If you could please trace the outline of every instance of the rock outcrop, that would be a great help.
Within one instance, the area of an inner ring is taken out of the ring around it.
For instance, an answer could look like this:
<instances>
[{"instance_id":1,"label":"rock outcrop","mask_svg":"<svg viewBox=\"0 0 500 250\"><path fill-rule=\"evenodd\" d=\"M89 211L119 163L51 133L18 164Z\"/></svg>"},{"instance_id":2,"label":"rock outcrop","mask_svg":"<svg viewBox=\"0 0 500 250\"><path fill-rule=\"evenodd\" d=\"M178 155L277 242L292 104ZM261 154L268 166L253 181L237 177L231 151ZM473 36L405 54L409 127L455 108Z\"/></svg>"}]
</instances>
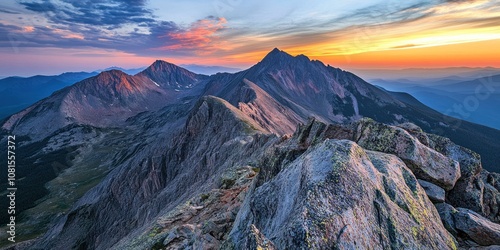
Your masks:
<instances>
[{"instance_id":1,"label":"rock outcrop","mask_svg":"<svg viewBox=\"0 0 500 250\"><path fill-rule=\"evenodd\" d=\"M382 124L366 119L347 125L329 125L312 119L306 124L299 126L292 136L275 137L251 118L223 99L209 96L203 98L195 105L172 143L172 147L159 159L136 159L136 168L125 168L132 162L127 163L83 198L59 224L42 238L41 244L55 248L72 243L73 247L126 249L145 248L196 249L245 249L332 248L339 249L362 248L432 248L455 249L459 244L466 246L495 244L498 225L472 211L441 203L456 188L454 182L461 175L457 165L467 159L461 151L446 151L435 143L436 139L431 135ZM132 226L109 232L104 229L112 222ZM496 188L497 183L496 175L484 175L491 188ZM98 223L94 218L100 218L112 208L114 216ZM118 242L102 241L110 233L121 236ZM426 164L424 156L436 160L432 165ZM168 162L180 167L175 169L166 167ZM141 190L133 196L129 195L130 190ZM482 231L487 237L479 239ZM227 128L222 134L218 128ZM456 146L449 141L448 148ZM151 210L149 206L163 209ZM429 166L442 169L437 171Z\"/></svg>"},{"instance_id":2,"label":"rock outcrop","mask_svg":"<svg viewBox=\"0 0 500 250\"><path fill-rule=\"evenodd\" d=\"M458 208L456 209L450 205L445 203L438 203L436 206L444 224L448 231L450 231L453 235L459 239L464 246L472 246L476 245L487 246L500 244L500 225L492 222L475 212L471 210L463 208Z\"/></svg>"},{"instance_id":3,"label":"rock outcrop","mask_svg":"<svg viewBox=\"0 0 500 250\"><path fill-rule=\"evenodd\" d=\"M445 200L445 190L429 182L422 180L418 180L419 184L423 187L427 194L430 200L434 202L444 202Z\"/></svg>"},{"instance_id":4,"label":"rock outcrop","mask_svg":"<svg viewBox=\"0 0 500 250\"><path fill-rule=\"evenodd\" d=\"M500 224L493 223L480 215L470 210L463 208L458 208L456 213L452 214L455 219L455 225L456 229L464 233L469 237L475 242L481 245L487 246L500 243Z\"/></svg>"},{"instance_id":5,"label":"rock outcrop","mask_svg":"<svg viewBox=\"0 0 500 250\"><path fill-rule=\"evenodd\" d=\"M418 178L431 182L447 190L451 190L460 176L460 168L458 162L428 147L423 144L404 129L375 122L373 120L363 119L356 126L355 141L361 146L367 149L393 154L401 158Z\"/></svg>"},{"instance_id":6,"label":"rock outcrop","mask_svg":"<svg viewBox=\"0 0 500 250\"><path fill-rule=\"evenodd\" d=\"M392 155L365 150L352 141L327 139L311 147L303 154L294 160L284 165L282 170L272 178L251 190L247 196L226 244L227 248L242 249L252 244L255 228L278 249L300 248L305 249L331 249L378 248L382 249L437 248L447 249L456 247L454 240L440 223L439 216L423 189L419 186L416 178L401 160Z\"/></svg>"},{"instance_id":7,"label":"rock outcrop","mask_svg":"<svg viewBox=\"0 0 500 250\"><path fill-rule=\"evenodd\" d=\"M450 139L430 134L427 136L430 140L430 147L452 159L456 160L460 165L461 176L456 183L455 187L447 193L447 202L456 207L468 208L495 222L500 222L500 210L499 206L500 202L500 174L496 173L490 173L482 168L480 155L470 150L454 144Z\"/></svg>"}]
</instances>

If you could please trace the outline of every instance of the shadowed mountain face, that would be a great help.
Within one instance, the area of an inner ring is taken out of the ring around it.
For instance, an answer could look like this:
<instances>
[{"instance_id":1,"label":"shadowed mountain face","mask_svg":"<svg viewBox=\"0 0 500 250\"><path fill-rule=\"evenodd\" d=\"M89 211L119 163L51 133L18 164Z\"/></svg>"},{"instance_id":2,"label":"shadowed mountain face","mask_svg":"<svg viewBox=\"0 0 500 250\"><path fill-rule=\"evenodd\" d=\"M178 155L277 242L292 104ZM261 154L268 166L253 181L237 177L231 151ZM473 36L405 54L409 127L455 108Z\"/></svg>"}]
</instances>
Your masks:
<instances>
[{"instance_id":1,"label":"shadowed mountain face","mask_svg":"<svg viewBox=\"0 0 500 250\"><path fill-rule=\"evenodd\" d=\"M75 83L89 77L96 75L98 73L76 72L72 72L54 76L35 76L26 78L22 77L8 77L0 80L0 95L2 98L0 101L0 119L3 119L26 108L36 102L51 95L53 92Z\"/></svg>"},{"instance_id":2,"label":"shadowed mountain face","mask_svg":"<svg viewBox=\"0 0 500 250\"><path fill-rule=\"evenodd\" d=\"M143 71L137 74L136 76L149 78L150 80L164 88L169 89L175 89L179 91L184 89L188 89L193 88L201 83L208 78L207 76L199 75L177 66L164 61L157 60L149 67Z\"/></svg>"},{"instance_id":3,"label":"shadowed mountain face","mask_svg":"<svg viewBox=\"0 0 500 250\"><path fill-rule=\"evenodd\" d=\"M389 105L405 108L405 104L394 98L389 94L372 86L353 74L327 66L318 61L311 61L304 55L294 57L275 48L261 62L247 70L233 75L229 74L219 74L211 78L206 88L206 93L218 96L228 100L232 105L243 107L247 105L256 105L260 102L267 101L266 107L274 107L274 113L261 113L261 121L274 121L278 127L283 123L282 133L292 133L298 121L302 122L309 117L313 116L322 121L339 123L352 121L364 116L376 117L385 120L394 120L394 114L382 112L377 107ZM285 117L276 118L276 115ZM276 130L276 126L271 126Z\"/></svg>"},{"instance_id":4,"label":"shadowed mountain face","mask_svg":"<svg viewBox=\"0 0 500 250\"><path fill-rule=\"evenodd\" d=\"M497 163L500 159L496 152L500 152L500 131L483 126L446 116L424 105L408 94L388 92L377 88L351 73L325 65L318 61L311 61L305 56L301 55L294 57L275 48L259 63L247 70L234 74L219 74L212 77L206 88L206 94L216 95L227 100L232 104L253 114L263 127L267 127L266 123L278 124L272 127L271 132L291 133L297 122L302 122L309 117L313 116L317 119L326 122L343 123L356 120L362 117L368 117L381 122L392 124L411 122L419 126L427 132L442 135L451 139L462 146L470 148L482 155L484 167L489 170L500 172L500 168ZM256 98L256 92L250 84L257 87L272 99L266 97L266 109L272 107L273 111L267 113L261 109L252 109L245 106L258 106L263 98Z\"/></svg>"},{"instance_id":5,"label":"shadowed mountain face","mask_svg":"<svg viewBox=\"0 0 500 250\"><path fill-rule=\"evenodd\" d=\"M59 129L71 124L83 124L101 127L122 125L125 120L141 112L156 110L170 103L175 103L184 98L198 95L200 90L198 84L207 78L202 75L198 75L168 63L157 61L144 71L134 76L128 75L118 70L105 71L94 77L89 78L56 92L51 96L12 116L4 123L2 127L15 133L28 136L33 139L38 140L42 139Z\"/></svg>"},{"instance_id":6,"label":"shadowed mountain face","mask_svg":"<svg viewBox=\"0 0 500 250\"><path fill-rule=\"evenodd\" d=\"M430 200L470 210L460 210L464 217L477 213L478 223L494 232L488 236L496 240L494 223L500 222L497 203L500 176L481 169L498 170L500 131L444 116L422 104L408 94L388 92L373 86L351 73L313 61L302 55L294 56L274 48L261 62L248 69L234 74L224 73L208 76L196 74L167 62L157 61L140 73L131 76L117 70L106 71L61 90L6 120L2 126L2 134L15 134L19 140L19 151L23 153L17 179L20 188L36 190L28 199L19 199L23 216L18 226L25 239L41 236L30 248L35 249L143 249L147 248L200 249L210 248L237 249L264 247L281 249L298 247L333 248L353 248L358 245L399 248L451 248L472 238L477 240L473 232L456 234L438 220L440 215ZM430 193L418 183L429 184L437 193ZM361 241L355 240L374 232L380 233ZM460 146L467 147L481 154L483 165L479 155ZM458 193L466 193L468 198L462 200Z\"/></svg>"}]
</instances>

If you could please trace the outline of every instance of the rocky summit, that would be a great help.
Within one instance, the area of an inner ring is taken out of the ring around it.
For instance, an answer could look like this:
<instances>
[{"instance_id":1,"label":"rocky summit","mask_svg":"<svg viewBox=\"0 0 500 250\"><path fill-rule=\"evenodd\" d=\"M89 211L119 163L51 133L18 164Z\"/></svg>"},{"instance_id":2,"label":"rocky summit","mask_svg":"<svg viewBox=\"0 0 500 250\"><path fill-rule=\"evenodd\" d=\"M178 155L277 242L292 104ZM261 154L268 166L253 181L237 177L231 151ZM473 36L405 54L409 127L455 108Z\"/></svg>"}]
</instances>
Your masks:
<instances>
[{"instance_id":1,"label":"rocky summit","mask_svg":"<svg viewBox=\"0 0 500 250\"><path fill-rule=\"evenodd\" d=\"M1 245L6 249L494 249L500 248L500 178L499 169L500 131L444 116L420 103L407 94L389 92L375 87L353 74L301 55L293 56L275 48L263 60L247 70L232 74L199 75L167 62L159 61L134 76L115 70L103 72L59 91L5 120L2 125L2 135L15 135L18 143L18 178L20 216L17 225L18 243ZM1 224L6 225L8 218L1 217Z\"/></svg>"}]
</instances>

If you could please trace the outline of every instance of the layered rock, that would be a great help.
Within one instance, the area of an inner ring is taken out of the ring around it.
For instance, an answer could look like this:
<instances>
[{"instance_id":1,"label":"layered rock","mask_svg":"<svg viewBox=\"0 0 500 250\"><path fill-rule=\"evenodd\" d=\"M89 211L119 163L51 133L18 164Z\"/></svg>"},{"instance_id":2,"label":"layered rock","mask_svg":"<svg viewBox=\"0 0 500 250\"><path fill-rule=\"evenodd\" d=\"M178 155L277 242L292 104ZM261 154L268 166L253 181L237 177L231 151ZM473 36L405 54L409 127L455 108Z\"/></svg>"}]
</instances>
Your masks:
<instances>
[{"instance_id":1,"label":"layered rock","mask_svg":"<svg viewBox=\"0 0 500 250\"><path fill-rule=\"evenodd\" d=\"M452 214L455 219L455 225L456 229L464 233L469 237L475 242L481 245L489 246L495 244L500 244L500 225L492 222L488 220L476 213L470 210L463 208L458 208L456 213Z\"/></svg>"},{"instance_id":2,"label":"layered rock","mask_svg":"<svg viewBox=\"0 0 500 250\"><path fill-rule=\"evenodd\" d=\"M450 139L434 135L429 134L430 146L439 152L460 163L461 176L453 189L448 192L447 197L447 202L456 207L468 208L495 222L500 222L500 185L498 181L500 180L500 174L496 173L490 173L482 168L480 155L470 150L452 143Z\"/></svg>"},{"instance_id":3,"label":"layered rock","mask_svg":"<svg viewBox=\"0 0 500 250\"><path fill-rule=\"evenodd\" d=\"M272 249L295 248L413 248L422 247L447 249L457 247L448 230L463 242L465 226L458 227L453 213L448 213L449 220L443 219L444 225L428 196L436 202L442 201L441 188L435 185L445 186L442 178L433 178L431 183L416 179L425 175L412 173L416 167L429 167L414 154L426 155L434 154L438 160L435 165L453 168L456 162L431 147L434 140L429 139L428 146L419 142L423 138L397 127L380 124L370 120L364 120L346 126L326 124L313 120L299 127L293 135L279 138L271 135L250 117L220 98L208 96L201 99L193 108L173 141L161 158L147 158L152 151L139 151L134 154L145 156L125 163L97 187L85 196L38 244L49 247L59 247L70 244L74 247L95 248L209 248L237 249L254 248ZM491 235L495 235L496 228L482 219L477 219L469 231L477 233L478 226L489 226ZM498 183L495 175L486 175L489 185L494 188ZM121 235L119 242L103 241L106 236ZM420 185L440 190L438 195L432 195ZM492 242L479 240L478 244L488 244ZM177 124L185 118L179 114L179 121L172 123ZM140 190L134 195L130 195L131 190ZM120 228L111 226L117 223L124 226ZM383 133L394 140L385 140ZM467 235L469 240L478 240ZM251 166L240 168L234 166Z\"/></svg>"},{"instance_id":4,"label":"layered rock","mask_svg":"<svg viewBox=\"0 0 500 250\"><path fill-rule=\"evenodd\" d=\"M356 128L355 141L361 146L367 149L393 154L401 158L418 178L431 182L447 190L451 190L460 176L460 168L458 162L424 145L416 138L411 135L404 129L375 122L371 120L364 119L358 123Z\"/></svg>"},{"instance_id":5,"label":"layered rock","mask_svg":"<svg viewBox=\"0 0 500 250\"><path fill-rule=\"evenodd\" d=\"M419 179L418 181L421 186L423 187L427 194L430 200L434 202L444 202L445 200L445 190L429 182L422 180Z\"/></svg>"},{"instance_id":6,"label":"layered rock","mask_svg":"<svg viewBox=\"0 0 500 250\"><path fill-rule=\"evenodd\" d=\"M437 209L447 230L460 240L462 245L467 246L481 245L484 246L496 245L500 244L500 225L492 222L471 210L463 208L458 208L456 209L450 205L445 203L436 204Z\"/></svg>"},{"instance_id":7,"label":"layered rock","mask_svg":"<svg viewBox=\"0 0 500 250\"><path fill-rule=\"evenodd\" d=\"M261 172L259 179L264 180L257 183L268 181L276 174L286 167L284 166L295 158L291 156L303 153L309 146L328 138L349 139L360 143L371 149L392 153L402 159L411 159L411 149L417 147L437 155L445 162L453 162L453 171L457 173L456 162L461 162L460 169L466 178L460 178L455 187L447 191L438 186L443 183L434 179L430 181L419 180L419 185L423 186L429 198L435 202L443 202L448 197L457 197L450 202L455 203L455 201L464 202L457 196L461 192L462 197L475 196L473 192L460 190L460 180L475 176L468 171L477 171L476 175L488 181L488 188L480 192L488 194L488 199L482 199L486 196L481 195L478 204L481 209L486 208L488 212L479 212L484 216L494 221L496 219L490 215L498 212L497 197L498 175L489 173L481 169L481 165L478 155L469 150L452 143L449 139L425 133L414 124L406 124L401 127L408 131L402 131L396 127L381 124L365 119L347 126L327 125L313 119L307 124L299 127L293 137L298 138L293 142L288 142L288 146L275 150L283 155L276 161L267 162L271 170ZM388 135L399 135L406 140L388 140L380 136L382 132ZM447 227L455 236L459 237L463 234L457 234L455 229ZM418 163L417 167L426 167L425 162L412 161ZM403 160L407 165L412 166L411 162ZM416 176L421 176L419 171L415 171ZM410 150L400 150L409 148ZM375 129L366 129L366 127ZM449 195L456 194L456 196Z\"/></svg>"},{"instance_id":8,"label":"layered rock","mask_svg":"<svg viewBox=\"0 0 500 250\"><path fill-rule=\"evenodd\" d=\"M365 118L346 126L334 125L326 125L313 119L305 126L299 128L298 133L305 134L310 138L302 138L303 141L311 143L322 138L347 139L355 142L365 149L382 152L395 155L402 159L405 163L419 179L425 180L446 190L451 190L461 175L459 162L450 157L446 156L432 148L421 143L419 139L400 127L392 126L376 122L370 119Z\"/></svg>"},{"instance_id":9,"label":"layered rock","mask_svg":"<svg viewBox=\"0 0 500 250\"><path fill-rule=\"evenodd\" d=\"M176 65L160 60L156 60L154 63L144 70L136 75L137 77L149 79L151 81L156 85L165 89L170 89L180 91L180 90L191 89L204 84L204 80L208 80L208 76L197 74Z\"/></svg>"},{"instance_id":10,"label":"layered rock","mask_svg":"<svg viewBox=\"0 0 500 250\"><path fill-rule=\"evenodd\" d=\"M272 178L250 191L238 216L225 247L231 249L244 249L253 244L252 233L256 229L278 249L300 248L311 249L391 248L399 249L406 248L456 248L454 240L440 223L439 215L411 172L400 159L392 155L364 150L352 141L327 139L310 148L295 160L284 165L282 170Z\"/></svg>"}]
</instances>

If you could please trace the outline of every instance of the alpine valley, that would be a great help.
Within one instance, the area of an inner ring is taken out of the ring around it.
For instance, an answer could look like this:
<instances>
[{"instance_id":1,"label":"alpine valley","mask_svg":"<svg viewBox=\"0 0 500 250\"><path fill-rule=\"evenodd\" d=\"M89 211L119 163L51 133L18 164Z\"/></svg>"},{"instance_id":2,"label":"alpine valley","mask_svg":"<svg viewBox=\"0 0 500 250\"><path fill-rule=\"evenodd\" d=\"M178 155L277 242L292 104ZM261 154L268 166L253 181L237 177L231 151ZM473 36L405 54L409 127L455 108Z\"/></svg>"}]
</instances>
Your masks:
<instances>
[{"instance_id":1,"label":"alpine valley","mask_svg":"<svg viewBox=\"0 0 500 250\"><path fill-rule=\"evenodd\" d=\"M1 145L6 145L9 134L16 136L16 219L16 244L9 245L4 233L1 240L5 249L439 249L499 249L500 242L500 130L446 116L424 105L408 94L383 90L370 84L353 74L301 55L293 56L275 48L252 68L235 73L218 73L210 76L197 74L164 61L157 61L140 73L129 75L119 70L105 71L57 91L48 97L5 119L1 125ZM1 168L1 190L7 190L7 168ZM7 232L7 213L0 213L1 231ZM1 193L1 203L7 204L7 193ZM7 155L6 148L2 147L0 154ZM8 165L4 156L2 166Z\"/></svg>"}]
</instances>

